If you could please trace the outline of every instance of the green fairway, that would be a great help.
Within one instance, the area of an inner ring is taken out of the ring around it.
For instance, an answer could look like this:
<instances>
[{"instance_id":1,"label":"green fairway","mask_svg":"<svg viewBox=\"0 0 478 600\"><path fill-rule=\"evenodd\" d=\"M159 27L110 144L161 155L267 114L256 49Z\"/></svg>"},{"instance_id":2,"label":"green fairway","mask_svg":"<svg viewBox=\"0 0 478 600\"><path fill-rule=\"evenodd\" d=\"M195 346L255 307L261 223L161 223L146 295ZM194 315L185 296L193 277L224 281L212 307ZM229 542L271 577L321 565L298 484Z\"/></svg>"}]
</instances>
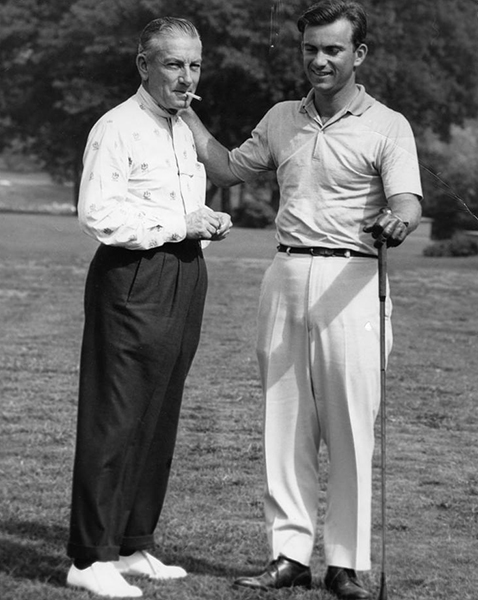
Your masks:
<instances>
[{"instance_id":1,"label":"green fairway","mask_svg":"<svg viewBox=\"0 0 478 600\"><path fill-rule=\"evenodd\" d=\"M419 228L402 247L388 251L394 311L394 348L388 372L389 425L388 474L388 579L390 600L476 600L478 593L478 411L477 407L478 257L462 259L425 258L421 253L428 241L426 227ZM0 599L5 600L86 600L90 595L63 587L69 562L65 555L68 524L75 423L79 348L82 325L82 297L86 271L97 244L80 232L74 216L0 214L0 382L1 438L0 473ZM240 600L258 598L257 594L231 589L231 582L238 575L256 573L268 560L262 515L262 464L261 441L262 402L254 351L257 300L262 276L276 249L272 230L235 229L224 243L211 244L206 251L210 284L201 344L187 384L172 477L163 516L156 533L159 558L185 567L191 573L185 581L156 584L136 579L148 598L179 600ZM318 541L313 563L314 586L311 591L282 590L264 599L332 600L322 587L321 511L318 517ZM362 578L376 595L380 572L379 457L377 443L373 540L373 571ZM321 498L323 507L327 465L322 458Z\"/></svg>"}]
</instances>

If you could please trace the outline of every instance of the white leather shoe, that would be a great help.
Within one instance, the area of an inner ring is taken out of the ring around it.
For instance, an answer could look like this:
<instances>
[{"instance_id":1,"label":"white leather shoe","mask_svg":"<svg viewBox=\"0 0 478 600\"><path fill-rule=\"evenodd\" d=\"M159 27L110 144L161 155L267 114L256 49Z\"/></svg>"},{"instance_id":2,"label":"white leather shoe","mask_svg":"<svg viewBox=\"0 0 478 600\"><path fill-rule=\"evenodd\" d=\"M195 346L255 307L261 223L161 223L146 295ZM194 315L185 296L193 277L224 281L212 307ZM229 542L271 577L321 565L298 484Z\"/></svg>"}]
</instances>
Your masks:
<instances>
[{"instance_id":1,"label":"white leather shoe","mask_svg":"<svg viewBox=\"0 0 478 600\"><path fill-rule=\"evenodd\" d=\"M143 594L140 588L129 584L122 576L114 566L112 562L98 562L93 563L90 567L81 570L72 565L69 570L67 577L67 585L87 590L99 596L118 598L134 598L141 597Z\"/></svg>"},{"instance_id":2,"label":"white leather shoe","mask_svg":"<svg viewBox=\"0 0 478 600\"><path fill-rule=\"evenodd\" d=\"M167 566L146 551L138 551L130 556L120 556L119 560L112 563L120 573L131 575L143 575L156 580L179 579L187 576L187 572L183 568L176 566Z\"/></svg>"}]
</instances>

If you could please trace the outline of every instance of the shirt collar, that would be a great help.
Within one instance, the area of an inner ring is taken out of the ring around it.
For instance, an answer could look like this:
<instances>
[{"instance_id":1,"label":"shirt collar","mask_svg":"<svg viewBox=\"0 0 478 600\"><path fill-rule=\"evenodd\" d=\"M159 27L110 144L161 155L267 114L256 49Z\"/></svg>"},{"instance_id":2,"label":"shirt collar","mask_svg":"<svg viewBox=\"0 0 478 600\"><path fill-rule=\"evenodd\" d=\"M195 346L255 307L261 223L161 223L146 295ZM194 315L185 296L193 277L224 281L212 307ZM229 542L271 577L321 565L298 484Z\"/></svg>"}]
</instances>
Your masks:
<instances>
[{"instance_id":1,"label":"shirt collar","mask_svg":"<svg viewBox=\"0 0 478 600\"><path fill-rule=\"evenodd\" d=\"M156 116L164 118L176 118L176 116L169 113L164 109L160 107L154 99L141 84L136 93L136 98L140 106L143 107L151 112Z\"/></svg>"},{"instance_id":2,"label":"shirt collar","mask_svg":"<svg viewBox=\"0 0 478 600\"><path fill-rule=\"evenodd\" d=\"M358 92L347 106L340 112L344 114L348 112L356 116L360 116L375 103L375 99L366 93L364 86L358 84L357 87ZM318 115L314 102L314 91L312 88L304 99L302 99L298 110L302 113L306 113L313 117Z\"/></svg>"}]
</instances>

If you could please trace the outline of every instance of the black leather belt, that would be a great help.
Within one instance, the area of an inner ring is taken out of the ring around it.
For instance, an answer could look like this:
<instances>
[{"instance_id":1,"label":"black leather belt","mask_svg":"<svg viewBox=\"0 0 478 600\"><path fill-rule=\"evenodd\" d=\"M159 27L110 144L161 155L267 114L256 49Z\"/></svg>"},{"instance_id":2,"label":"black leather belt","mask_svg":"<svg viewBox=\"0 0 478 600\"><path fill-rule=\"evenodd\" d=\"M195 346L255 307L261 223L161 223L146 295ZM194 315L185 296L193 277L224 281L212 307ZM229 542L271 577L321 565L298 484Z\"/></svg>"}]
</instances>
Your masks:
<instances>
[{"instance_id":1,"label":"black leather belt","mask_svg":"<svg viewBox=\"0 0 478 600\"><path fill-rule=\"evenodd\" d=\"M291 247L280 244L277 246L278 252L284 252L288 254L306 254L314 256L333 257L342 257L346 258L353 257L378 258L374 255L349 249L320 247Z\"/></svg>"}]
</instances>

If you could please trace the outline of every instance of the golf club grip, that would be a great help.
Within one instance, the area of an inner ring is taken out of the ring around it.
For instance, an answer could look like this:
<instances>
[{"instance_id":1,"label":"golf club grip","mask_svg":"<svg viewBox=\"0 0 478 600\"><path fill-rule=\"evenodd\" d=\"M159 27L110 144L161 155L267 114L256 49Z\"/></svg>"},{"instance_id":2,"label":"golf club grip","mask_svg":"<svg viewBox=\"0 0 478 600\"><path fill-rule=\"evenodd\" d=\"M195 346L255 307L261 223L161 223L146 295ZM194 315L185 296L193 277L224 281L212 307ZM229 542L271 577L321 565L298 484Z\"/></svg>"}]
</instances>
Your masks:
<instances>
[{"instance_id":1,"label":"golf club grip","mask_svg":"<svg viewBox=\"0 0 478 600\"><path fill-rule=\"evenodd\" d=\"M379 287L379 300L385 300L387 293L387 248L386 243L382 243L378 250L378 265Z\"/></svg>"}]
</instances>

